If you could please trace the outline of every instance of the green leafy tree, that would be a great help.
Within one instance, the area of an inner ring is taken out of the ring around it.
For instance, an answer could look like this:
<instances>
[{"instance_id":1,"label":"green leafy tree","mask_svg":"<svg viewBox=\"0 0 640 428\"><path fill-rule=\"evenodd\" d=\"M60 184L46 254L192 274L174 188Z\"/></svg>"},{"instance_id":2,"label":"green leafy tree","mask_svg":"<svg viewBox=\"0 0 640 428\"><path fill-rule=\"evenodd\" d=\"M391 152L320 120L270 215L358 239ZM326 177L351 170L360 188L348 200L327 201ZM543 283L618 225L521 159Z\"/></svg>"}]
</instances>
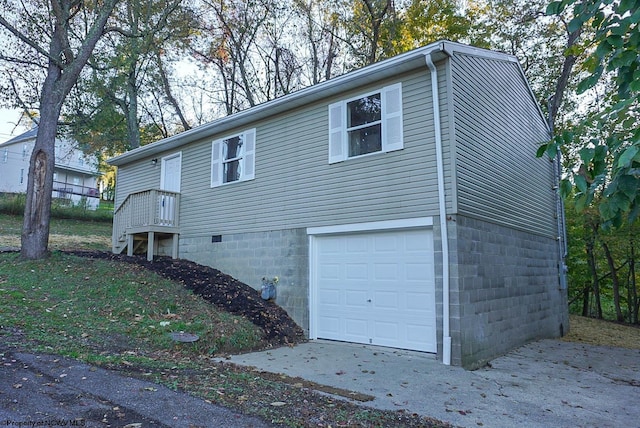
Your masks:
<instances>
[{"instance_id":1,"label":"green leafy tree","mask_svg":"<svg viewBox=\"0 0 640 428\"><path fill-rule=\"evenodd\" d=\"M587 54L585 65L588 75L578 85L578 93L584 93L602 84L610 84L614 90L605 96L600 108L589 113L582 121L558 135L539 150L539 155L546 153L554 157L559 148L574 151L577 155L568 175L561 184L562 193L566 197L575 197L578 210L596 204L602 220L602 227L621 226L626 221L633 224L640 212L640 132L639 119L640 83L640 30L637 25L640 20L640 4L634 0L564 0L552 2L547 9L548 14L556 15L571 11L573 18L568 24L568 31L576 31L586 26L594 31L592 43L584 48ZM569 55L577 53L573 50Z\"/></svg>"},{"instance_id":2,"label":"green leafy tree","mask_svg":"<svg viewBox=\"0 0 640 428\"><path fill-rule=\"evenodd\" d=\"M340 39L350 64L348 68L357 68L377 62L385 57L384 52L390 51L393 41L397 39L399 27L399 19L394 0L360 0L354 1L340 0L338 8L341 12L336 15L341 31L336 34Z\"/></svg>"},{"instance_id":3,"label":"green leafy tree","mask_svg":"<svg viewBox=\"0 0 640 428\"><path fill-rule=\"evenodd\" d=\"M11 50L4 49L0 56L0 61L19 65L24 70L37 76L36 82L41 82L38 99L39 123L35 145L30 160L25 211L21 241L21 256L26 259L42 259L48 254L49 227L55 158L55 141L61 110L68 95L76 83L81 72L104 33L107 22L118 0L104 0L98 4L76 0L62 0L40 1L3 1L3 12L0 16L0 27L4 29L3 36L11 38Z\"/></svg>"},{"instance_id":4,"label":"green leafy tree","mask_svg":"<svg viewBox=\"0 0 640 428\"><path fill-rule=\"evenodd\" d=\"M164 54L166 48L189 35L189 26L192 21L190 11L182 7L180 0L147 0L140 2L123 2L114 15L113 20L119 31L112 31L106 36L89 63L90 67L79 83L73 108L67 110L67 118L75 139L110 154L122 152L190 127L177 100L172 93ZM169 113L180 119L179 123L167 124L167 108L173 110Z\"/></svg>"},{"instance_id":5,"label":"green leafy tree","mask_svg":"<svg viewBox=\"0 0 640 428\"><path fill-rule=\"evenodd\" d=\"M383 35L389 38L389 48L384 51L384 56L389 57L442 39L469 43L479 47L489 47L488 34L478 30L480 19L488 10L484 5L474 2L465 2L464 8L459 0L411 0L406 7L399 11L399 22L394 25L394 31L389 31L388 26L383 27L386 31Z\"/></svg>"}]
</instances>

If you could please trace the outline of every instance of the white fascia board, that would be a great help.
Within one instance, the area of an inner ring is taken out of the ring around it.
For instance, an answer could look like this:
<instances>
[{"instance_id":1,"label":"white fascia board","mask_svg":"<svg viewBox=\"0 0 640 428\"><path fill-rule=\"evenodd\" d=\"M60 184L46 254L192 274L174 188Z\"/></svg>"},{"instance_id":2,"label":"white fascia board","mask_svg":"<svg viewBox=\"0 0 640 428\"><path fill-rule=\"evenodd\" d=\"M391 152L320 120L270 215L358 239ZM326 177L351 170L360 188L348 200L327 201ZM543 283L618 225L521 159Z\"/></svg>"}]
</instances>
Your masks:
<instances>
[{"instance_id":1,"label":"white fascia board","mask_svg":"<svg viewBox=\"0 0 640 428\"><path fill-rule=\"evenodd\" d=\"M370 222L349 224L317 227L311 227L307 228L307 235L322 235L361 232L391 230L398 229L406 229L426 227L433 227L433 217L421 217L419 218L404 219Z\"/></svg>"},{"instance_id":2,"label":"white fascia board","mask_svg":"<svg viewBox=\"0 0 640 428\"><path fill-rule=\"evenodd\" d=\"M446 52L450 57L454 53L459 53L467 55L475 56L502 61L519 63L518 59L515 56L501 52L488 50L482 48L445 41L446 42L442 42L442 51Z\"/></svg>"},{"instance_id":3,"label":"white fascia board","mask_svg":"<svg viewBox=\"0 0 640 428\"><path fill-rule=\"evenodd\" d=\"M64 164L60 164L56 163L54 167L56 169L65 171L69 171L85 175L92 176L100 176L101 174L99 171L90 169L85 169L69 166Z\"/></svg>"}]
</instances>

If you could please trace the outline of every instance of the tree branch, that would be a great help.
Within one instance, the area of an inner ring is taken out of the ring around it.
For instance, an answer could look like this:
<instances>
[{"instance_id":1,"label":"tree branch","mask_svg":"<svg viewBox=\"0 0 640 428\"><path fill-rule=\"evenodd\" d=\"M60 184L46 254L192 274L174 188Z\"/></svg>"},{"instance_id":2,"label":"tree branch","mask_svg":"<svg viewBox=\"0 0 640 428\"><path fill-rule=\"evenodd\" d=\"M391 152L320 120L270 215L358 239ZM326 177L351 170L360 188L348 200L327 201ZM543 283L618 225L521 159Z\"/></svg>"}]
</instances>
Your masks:
<instances>
[{"instance_id":1,"label":"tree branch","mask_svg":"<svg viewBox=\"0 0 640 428\"><path fill-rule=\"evenodd\" d=\"M61 68L63 65L59 58L52 57L48 52L32 40L27 37L10 23L0 14L0 24L4 27L10 32L24 43L28 45L38 52L38 53L52 61Z\"/></svg>"}]
</instances>

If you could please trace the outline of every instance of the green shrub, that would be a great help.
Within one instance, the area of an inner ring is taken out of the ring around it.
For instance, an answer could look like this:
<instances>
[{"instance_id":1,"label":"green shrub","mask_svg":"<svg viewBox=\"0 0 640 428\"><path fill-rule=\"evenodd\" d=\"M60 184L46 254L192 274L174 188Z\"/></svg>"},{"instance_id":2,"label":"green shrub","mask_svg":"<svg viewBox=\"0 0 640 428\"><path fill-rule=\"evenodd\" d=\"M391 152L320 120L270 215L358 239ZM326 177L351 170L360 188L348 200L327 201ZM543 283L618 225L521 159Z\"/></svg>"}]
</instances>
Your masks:
<instances>
[{"instance_id":1,"label":"green shrub","mask_svg":"<svg viewBox=\"0 0 640 428\"><path fill-rule=\"evenodd\" d=\"M23 215L25 207L26 201L26 194L0 194L0 213L3 213L13 215Z\"/></svg>"},{"instance_id":2,"label":"green shrub","mask_svg":"<svg viewBox=\"0 0 640 428\"><path fill-rule=\"evenodd\" d=\"M113 203L105 202L106 207L95 210L88 209L86 201L77 205L69 205L58 200L54 199L52 202L51 213L52 218L92 221L107 222L111 222L113 218ZM12 215L22 216L25 210L26 198L26 194L2 194L0 197L0 213Z\"/></svg>"}]
</instances>

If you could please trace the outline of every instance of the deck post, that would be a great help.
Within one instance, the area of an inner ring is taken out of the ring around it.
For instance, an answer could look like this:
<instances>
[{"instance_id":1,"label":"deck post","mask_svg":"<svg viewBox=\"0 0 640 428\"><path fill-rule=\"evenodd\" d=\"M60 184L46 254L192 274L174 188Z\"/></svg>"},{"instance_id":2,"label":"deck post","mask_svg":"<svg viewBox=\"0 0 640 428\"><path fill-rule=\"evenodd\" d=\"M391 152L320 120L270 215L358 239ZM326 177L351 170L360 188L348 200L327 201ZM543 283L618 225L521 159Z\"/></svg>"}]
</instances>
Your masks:
<instances>
[{"instance_id":1,"label":"deck post","mask_svg":"<svg viewBox=\"0 0 640 428\"><path fill-rule=\"evenodd\" d=\"M177 259L178 257L178 250L179 238L179 234L175 233L173 234L172 243L172 257L173 259Z\"/></svg>"},{"instance_id":2,"label":"deck post","mask_svg":"<svg viewBox=\"0 0 640 428\"><path fill-rule=\"evenodd\" d=\"M127 244L127 256L133 256L134 248L134 235L129 233L128 232L126 236Z\"/></svg>"},{"instance_id":3,"label":"deck post","mask_svg":"<svg viewBox=\"0 0 640 428\"><path fill-rule=\"evenodd\" d=\"M158 191L153 188L150 192L150 199L147 203L145 208L149 210L148 215L147 225L156 225L156 212L158 209L159 202L159 198Z\"/></svg>"},{"instance_id":4,"label":"deck post","mask_svg":"<svg viewBox=\"0 0 640 428\"><path fill-rule=\"evenodd\" d=\"M149 230L148 235L147 258L148 261L153 261L154 251L154 244L155 232Z\"/></svg>"}]
</instances>

